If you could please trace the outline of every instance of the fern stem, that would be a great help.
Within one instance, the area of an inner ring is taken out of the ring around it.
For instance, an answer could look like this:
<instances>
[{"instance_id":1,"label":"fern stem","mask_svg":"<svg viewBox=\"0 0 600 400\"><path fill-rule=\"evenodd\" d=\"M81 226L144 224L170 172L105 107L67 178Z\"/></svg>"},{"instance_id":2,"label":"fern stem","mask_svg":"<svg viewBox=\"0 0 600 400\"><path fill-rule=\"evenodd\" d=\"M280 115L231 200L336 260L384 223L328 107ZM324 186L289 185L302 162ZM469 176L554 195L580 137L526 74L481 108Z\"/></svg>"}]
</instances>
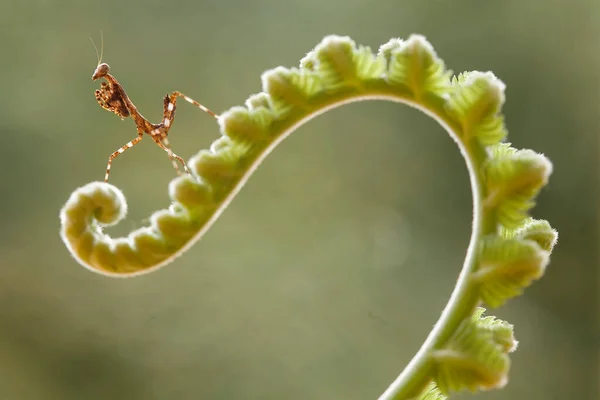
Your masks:
<instances>
[{"instance_id":1,"label":"fern stem","mask_svg":"<svg viewBox=\"0 0 600 400\"><path fill-rule=\"evenodd\" d=\"M378 400L402 400L416 398L431 380L432 375L433 362L430 356L432 351L442 348L446 342L456 330L461 322L471 315L480 302L477 291L471 289L469 277L477 266L476 257L477 246L482 236L496 228L492 217L483 214L481 205L482 189L477 175L472 166L479 164L473 160L474 154L466 151L462 152L466 159L472 186L474 219L472 233L465 260L456 285L449 300L436 324L419 350L401 373L381 396Z\"/></svg>"}]
</instances>

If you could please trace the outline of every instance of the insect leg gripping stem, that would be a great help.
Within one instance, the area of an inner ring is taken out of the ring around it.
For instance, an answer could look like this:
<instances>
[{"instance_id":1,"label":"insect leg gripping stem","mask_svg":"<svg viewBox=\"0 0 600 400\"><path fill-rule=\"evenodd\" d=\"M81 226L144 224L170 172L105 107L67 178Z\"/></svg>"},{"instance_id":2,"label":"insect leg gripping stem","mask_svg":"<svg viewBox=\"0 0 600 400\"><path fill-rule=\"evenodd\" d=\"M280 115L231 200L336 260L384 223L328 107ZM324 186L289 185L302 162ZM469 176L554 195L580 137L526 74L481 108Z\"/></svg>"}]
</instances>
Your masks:
<instances>
[{"instance_id":1,"label":"insect leg gripping stem","mask_svg":"<svg viewBox=\"0 0 600 400\"><path fill-rule=\"evenodd\" d=\"M301 61L299 68L276 68L262 74L263 92L250 97L245 105L231 108L218 118L222 136L207 150L202 150L188 162L192 176L179 176L170 183L169 191L172 202L169 208L152 214L150 225L121 238L112 238L101 230L126 216L125 196L115 187L104 182L93 182L75 190L61 211L61 236L74 258L89 270L112 277L131 277L151 272L171 262L198 241L218 218L262 161L283 139L312 118L333 108L352 102L377 99L403 103L418 109L436 120L454 139L466 162L473 194L474 217L472 234L465 261L454 291L438 322L413 359L379 399L441 399L451 392L466 389L474 391L501 387L506 383L510 363L507 354L516 347L511 325L491 317L482 317L481 304L497 308L542 276L558 235L546 221L532 219L528 215L535 198L550 176L553 166L546 157L531 150L518 150L503 141L507 133L501 111L504 100L504 84L491 73L469 72L453 76L423 36L413 35L406 40L392 39L375 54L367 47L358 46L348 37L328 36Z\"/></svg>"}]
</instances>

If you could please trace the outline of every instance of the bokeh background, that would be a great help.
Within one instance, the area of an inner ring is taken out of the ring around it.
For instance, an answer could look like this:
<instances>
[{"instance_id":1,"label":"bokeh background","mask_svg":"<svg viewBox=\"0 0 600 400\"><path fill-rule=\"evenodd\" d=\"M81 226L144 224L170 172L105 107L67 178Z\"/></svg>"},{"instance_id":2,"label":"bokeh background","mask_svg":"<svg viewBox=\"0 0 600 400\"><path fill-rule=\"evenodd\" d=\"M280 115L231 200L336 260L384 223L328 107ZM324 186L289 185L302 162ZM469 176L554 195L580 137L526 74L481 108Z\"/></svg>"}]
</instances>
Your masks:
<instances>
[{"instance_id":1,"label":"bokeh background","mask_svg":"<svg viewBox=\"0 0 600 400\"><path fill-rule=\"evenodd\" d=\"M99 45L100 30L104 32L104 58L143 114L158 122L164 94L178 89L220 113L260 90L260 73L277 65L292 66L328 33L347 35L375 49L390 38L424 33L452 71L491 70L507 84L506 118L512 144L547 154L556 169L533 214L549 220L561 235L545 277L494 314L515 324L520 347L512 358L511 380L505 390L480 394L480 399L598 399L598 152L600 88L600 2L589 0L424 1L310 0L132 1L8 0L0 1L0 116L2 191L0 206L0 400L56 399L376 399L413 356L438 317L454 285L470 236L471 198L465 166L453 142L432 120L405 106L380 102L353 104L333 111L304 126L271 155L204 239L173 264L151 275L118 281L86 271L70 257L59 237L58 211L74 188L103 177L108 155L136 135L133 120L121 121L95 104L91 76L97 61L89 36ZM165 154L147 138L115 161L110 181L124 190L131 208L127 220L110 231L118 236L144 224L153 210L168 206L167 185L175 174ZM170 137L174 150L187 159L219 135L215 121L183 102Z\"/></svg>"}]
</instances>

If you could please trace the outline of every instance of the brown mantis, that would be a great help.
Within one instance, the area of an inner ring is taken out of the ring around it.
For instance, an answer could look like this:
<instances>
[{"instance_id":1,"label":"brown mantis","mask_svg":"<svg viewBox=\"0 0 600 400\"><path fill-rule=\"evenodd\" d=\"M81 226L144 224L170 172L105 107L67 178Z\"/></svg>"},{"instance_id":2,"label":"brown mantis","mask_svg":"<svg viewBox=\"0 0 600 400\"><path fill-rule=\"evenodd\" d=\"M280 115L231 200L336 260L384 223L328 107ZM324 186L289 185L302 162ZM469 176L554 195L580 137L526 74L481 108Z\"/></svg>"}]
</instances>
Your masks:
<instances>
[{"instance_id":1,"label":"brown mantis","mask_svg":"<svg viewBox=\"0 0 600 400\"><path fill-rule=\"evenodd\" d=\"M163 120L157 124L149 122L137 109L126 93L122 86L110 73L110 68L108 64L102 62L103 45L99 56L96 46L92 41L98 57L98 64L92 76L93 81L104 78L100 89L95 90L95 97L101 107L117 115L123 120L128 117L132 117L136 125L138 136L111 154L109 158L104 181L108 181L112 163L116 157L140 142L144 134L148 134L158 146L166 152L178 174L182 174L176 161L181 163L185 172L189 174L189 171L184 160L172 151L167 136L174 121L177 97L182 97L187 101L217 119L219 116L198 102L178 91L167 94L164 98Z\"/></svg>"}]
</instances>

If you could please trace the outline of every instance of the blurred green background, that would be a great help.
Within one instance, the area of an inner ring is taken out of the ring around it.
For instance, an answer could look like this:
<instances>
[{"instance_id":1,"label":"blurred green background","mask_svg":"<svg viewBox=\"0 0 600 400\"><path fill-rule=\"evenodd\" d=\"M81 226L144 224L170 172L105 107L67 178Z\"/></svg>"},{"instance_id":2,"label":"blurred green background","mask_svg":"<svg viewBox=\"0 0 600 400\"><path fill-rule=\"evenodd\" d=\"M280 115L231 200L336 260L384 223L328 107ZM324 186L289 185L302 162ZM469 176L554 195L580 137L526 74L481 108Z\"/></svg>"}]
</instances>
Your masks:
<instances>
[{"instance_id":1,"label":"blurred green background","mask_svg":"<svg viewBox=\"0 0 600 400\"><path fill-rule=\"evenodd\" d=\"M533 214L549 220L561 235L545 277L516 299L492 313L515 324L520 346L512 358L511 380L505 390L481 394L480 399L598 399L598 155L600 68L600 2L591 0L427 1L305 0L140 1L6 0L0 3L1 167L3 174L0 243L0 399L376 399L413 356L438 317L454 285L471 232L471 198L466 169L453 141L432 120L403 105L379 102L354 104L332 111L302 128L271 155L204 239L173 264L151 275L118 281L89 272L72 260L59 237L58 211L74 188L103 177L108 154L136 136L133 120L121 121L95 104L91 76L97 61L89 36L99 44L100 30L104 31L104 58L143 114L158 122L164 94L178 89L220 113L260 90L260 73L277 65L292 66L328 33L346 35L375 49L390 38L424 33L452 71L491 70L507 84L506 118L512 144L547 154L556 169ZM147 138L113 163L111 182L124 190L131 209L127 220L109 232L122 235L144 223L153 210L168 206L167 185L175 174L165 154ZM209 145L219 134L214 120L183 102L170 137L174 150L186 158Z\"/></svg>"}]
</instances>

